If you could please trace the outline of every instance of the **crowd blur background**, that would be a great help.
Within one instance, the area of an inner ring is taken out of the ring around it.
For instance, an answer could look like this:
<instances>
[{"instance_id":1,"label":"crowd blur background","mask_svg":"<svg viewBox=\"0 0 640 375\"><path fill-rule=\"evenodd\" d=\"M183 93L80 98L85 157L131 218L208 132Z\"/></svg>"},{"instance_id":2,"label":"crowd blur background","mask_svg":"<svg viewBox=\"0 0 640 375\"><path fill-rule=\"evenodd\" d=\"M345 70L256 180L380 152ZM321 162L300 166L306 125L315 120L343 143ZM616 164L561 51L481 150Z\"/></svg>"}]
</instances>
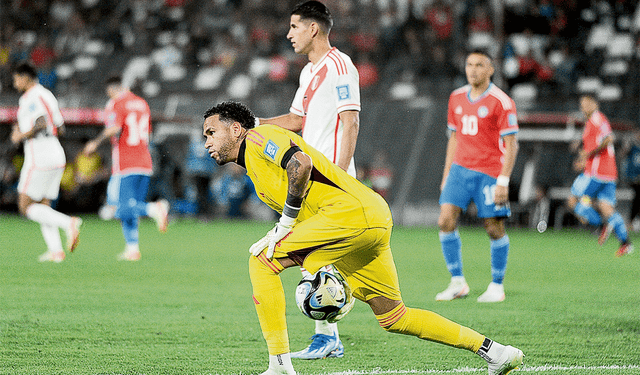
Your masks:
<instances>
[{"instance_id":1,"label":"crowd blur background","mask_svg":"<svg viewBox=\"0 0 640 375\"><path fill-rule=\"evenodd\" d=\"M640 110L640 6L633 0L324 0L336 20L330 36L331 44L351 56L359 71L362 97L361 129L356 152L359 178L385 196L396 212L414 213L418 221L425 221L424 207L437 202L446 142L446 104L450 91L466 83L464 72L465 53L473 49L489 50L497 66L494 82L515 99L522 128L533 131L521 140L521 151L512 181L512 199L523 204L536 199L537 191L569 186L573 174L567 143L580 134L575 129L578 96L584 92L596 95L620 136L616 144L623 147L626 135L639 126ZM155 167L150 195L170 199L173 212L186 215L243 217L261 211L244 173L232 167L217 168L205 152L201 135L202 113L217 101L233 99L247 103L260 118L286 113L298 84L299 71L307 62L304 56L295 55L287 38L290 9L299 1L231 0L5 0L0 2L0 178L0 209L15 210L15 193L12 189L20 163L20 150L9 145L8 137L19 95L12 87L10 69L21 61L32 61L39 73L40 82L55 94L66 114L69 131L63 141L70 166L62 185L60 203L66 211L96 211L104 199L104 187L109 174L109 145L104 145L95 156L81 157L78 153L83 143L100 131L99 113L107 101L103 82L114 73L149 102L153 114ZM550 139L545 130L562 129L567 137ZM96 110L78 114L71 109Z\"/></svg>"}]
</instances>

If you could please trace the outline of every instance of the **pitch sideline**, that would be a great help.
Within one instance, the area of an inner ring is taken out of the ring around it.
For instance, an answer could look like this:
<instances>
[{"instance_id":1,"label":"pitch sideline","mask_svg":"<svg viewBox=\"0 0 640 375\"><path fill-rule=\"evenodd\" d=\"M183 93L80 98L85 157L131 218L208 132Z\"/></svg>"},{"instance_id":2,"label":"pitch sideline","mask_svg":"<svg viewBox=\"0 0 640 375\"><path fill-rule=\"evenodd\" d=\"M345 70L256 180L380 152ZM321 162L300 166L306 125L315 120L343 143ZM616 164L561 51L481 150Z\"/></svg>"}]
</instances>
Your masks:
<instances>
[{"instance_id":1,"label":"pitch sideline","mask_svg":"<svg viewBox=\"0 0 640 375\"><path fill-rule=\"evenodd\" d=\"M352 371L329 373L325 375L356 375L411 374L456 374L479 373L486 373L487 369L485 368L475 368L465 367L451 370L390 370L380 371L374 370L366 372L362 371ZM640 369L640 365L620 365L598 366L569 366L547 365L541 366L524 366L516 371L515 373L524 372L532 372L537 373L541 372L579 370L589 371L604 370L621 370Z\"/></svg>"}]
</instances>

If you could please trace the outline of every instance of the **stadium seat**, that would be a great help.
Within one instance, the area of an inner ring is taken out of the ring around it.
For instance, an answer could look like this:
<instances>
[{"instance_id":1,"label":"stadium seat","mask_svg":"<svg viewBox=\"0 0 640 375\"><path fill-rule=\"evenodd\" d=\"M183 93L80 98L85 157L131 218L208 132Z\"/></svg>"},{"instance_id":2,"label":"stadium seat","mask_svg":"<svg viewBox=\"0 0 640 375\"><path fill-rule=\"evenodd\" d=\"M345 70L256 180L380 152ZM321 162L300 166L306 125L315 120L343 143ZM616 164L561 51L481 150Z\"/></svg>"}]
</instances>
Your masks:
<instances>
[{"instance_id":1,"label":"stadium seat","mask_svg":"<svg viewBox=\"0 0 640 375\"><path fill-rule=\"evenodd\" d=\"M496 44L495 38L491 34L487 32L474 32L469 35L468 44L471 50L478 49L488 49L495 46Z\"/></svg>"},{"instance_id":2,"label":"stadium seat","mask_svg":"<svg viewBox=\"0 0 640 375\"><path fill-rule=\"evenodd\" d=\"M620 99L622 95L622 90L619 85L615 84L608 84L610 85L605 85L599 90L597 94L600 101L607 102L612 101L616 101Z\"/></svg>"},{"instance_id":3,"label":"stadium seat","mask_svg":"<svg viewBox=\"0 0 640 375\"><path fill-rule=\"evenodd\" d=\"M600 78L596 77L579 77L576 85L578 93L582 94L585 93L594 93L600 90L602 86L602 82Z\"/></svg>"},{"instance_id":4,"label":"stadium seat","mask_svg":"<svg viewBox=\"0 0 640 375\"><path fill-rule=\"evenodd\" d=\"M602 75L607 76L622 76L628 72L628 62L624 60L609 60L604 63L601 70Z\"/></svg>"},{"instance_id":5,"label":"stadium seat","mask_svg":"<svg viewBox=\"0 0 640 375\"><path fill-rule=\"evenodd\" d=\"M619 33L612 36L607 42L606 49L608 58L629 58L632 56L634 49L634 41L632 35L627 33Z\"/></svg>"},{"instance_id":6,"label":"stadium seat","mask_svg":"<svg viewBox=\"0 0 640 375\"><path fill-rule=\"evenodd\" d=\"M588 53L591 53L593 50L598 49L606 48L609 42L615 31L612 25L604 24L600 24L592 26L585 48Z\"/></svg>"},{"instance_id":7,"label":"stadium seat","mask_svg":"<svg viewBox=\"0 0 640 375\"><path fill-rule=\"evenodd\" d=\"M535 99L537 98L538 92L536 85L532 83L520 83L514 85L511 89L511 95L515 103L517 108L525 110L533 107L535 103Z\"/></svg>"},{"instance_id":8,"label":"stadium seat","mask_svg":"<svg viewBox=\"0 0 640 375\"><path fill-rule=\"evenodd\" d=\"M220 66L215 66L209 67L202 68L198 71L194 80L194 86L196 90L213 90L218 88L226 72L226 69Z\"/></svg>"}]
</instances>

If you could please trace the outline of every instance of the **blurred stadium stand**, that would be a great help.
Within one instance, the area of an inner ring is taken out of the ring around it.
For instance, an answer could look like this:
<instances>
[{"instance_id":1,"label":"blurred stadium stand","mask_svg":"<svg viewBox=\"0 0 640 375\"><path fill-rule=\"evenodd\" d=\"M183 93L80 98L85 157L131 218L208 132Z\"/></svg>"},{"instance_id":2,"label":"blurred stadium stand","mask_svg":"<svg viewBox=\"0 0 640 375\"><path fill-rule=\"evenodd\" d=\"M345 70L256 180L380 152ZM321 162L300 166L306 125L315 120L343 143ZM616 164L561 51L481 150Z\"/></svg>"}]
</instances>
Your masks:
<instances>
[{"instance_id":1,"label":"blurred stadium stand","mask_svg":"<svg viewBox=\"0 0 640 375\"><path fill-rule=\"evenodd\" d=\"M640 6L633 0L462 0L325 0L336 19L330 42L351 56L361 73L362 99L361 127L355 162L365 170L379 150L387 154L394 177L388 198L400 223L434 223L446 142L446 108L449 92L464 83L464 56L469 49L484 48L494 56L497 67L494 81L516 100L521 126L521 148L510 194L514 202L526 206L536 185L568 187L574 175L567 143L579 136L580 124L574 124L580 93L593 93L601 99L603 112L611 118L616 132L622 134L640 125ZM191 132L201 126L201 114L217 101L233 99L245 102L262 118L287 112L306 58L295 55L286 38L290 8L299 1L234 0L204 1L188 0L16 0L0 2L0 140L4 157L9 154L7 139L18 97L11 84L10 68L19 62L31 59L41 72L41 82L51 88L65 109L65 117L72 130L66 144L78 142L99 131L99 114L107 100L102 84L109 75L118 74L150 103L156 132L162 132L162 142L171 145L169 159L180 171L184 163Z\"/></svg>"}]
</instances>

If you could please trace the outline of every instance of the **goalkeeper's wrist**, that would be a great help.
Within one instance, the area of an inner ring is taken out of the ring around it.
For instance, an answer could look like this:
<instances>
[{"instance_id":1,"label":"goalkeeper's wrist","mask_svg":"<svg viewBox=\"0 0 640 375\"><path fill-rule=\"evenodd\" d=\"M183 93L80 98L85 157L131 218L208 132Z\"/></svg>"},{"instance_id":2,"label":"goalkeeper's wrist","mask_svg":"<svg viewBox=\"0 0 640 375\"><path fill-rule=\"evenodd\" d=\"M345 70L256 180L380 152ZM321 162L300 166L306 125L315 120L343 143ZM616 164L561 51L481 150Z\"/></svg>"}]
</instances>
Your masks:
<instances>
[{"instance_id":1,"label":"goalkeeper's wrist","mask_svg":"<svg viewBox=\"0 0 640 375\"><path fill-rule=\"evenodd\" d=\"M294 217L289 216L283 213L279 220L279 224L286 227L292 227L296 220L296 218Z\"/></svg>"},{"instance_id":2,"label":"goalkeeper's wrist","mask_svg":"<svg viewBox=\"0 0 640 375\"><path fill-rule=\"evenodd\" d=\"M281 225L292 226L295 222L297 217L301 209L302 199L293 197L292 196L288 196L283 208L282 215L279 221Z\"/></svg>"}]
</instances>

